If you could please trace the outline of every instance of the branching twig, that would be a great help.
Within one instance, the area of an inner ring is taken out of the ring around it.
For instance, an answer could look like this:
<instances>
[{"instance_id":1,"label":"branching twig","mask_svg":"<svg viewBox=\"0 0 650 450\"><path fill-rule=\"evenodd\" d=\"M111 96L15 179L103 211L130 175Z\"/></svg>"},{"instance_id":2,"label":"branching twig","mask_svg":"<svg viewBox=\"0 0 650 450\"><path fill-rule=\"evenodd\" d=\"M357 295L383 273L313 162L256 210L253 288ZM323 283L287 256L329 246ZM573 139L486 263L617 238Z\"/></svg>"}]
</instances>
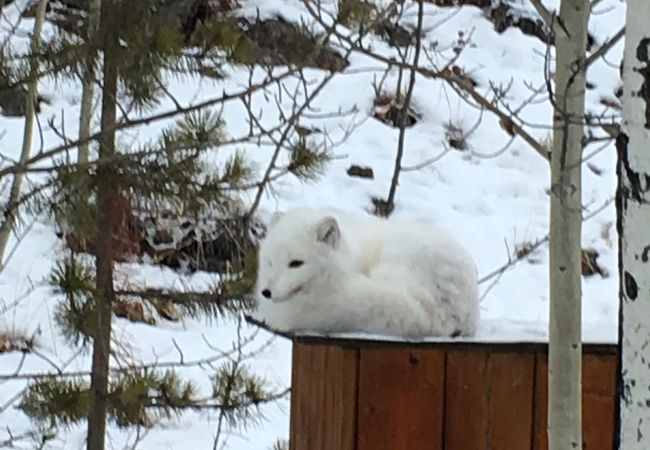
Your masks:
<instances>
[{"instance_id":1,"label":"branching twig","mask_svg":"<svg viewBox=\"0 0 650 450\"><path fill-rule=\"evenodd\" d=\"M550 29L553 25L554 21L553 20L553 15L544 5L541 0L530 0L530 2L545 23Z\"/></svg>"},{"instance_id":2,"label":"branching twig","mask_svg":"<svg viewBox=\"0 0 650 450\"><path fill-rule=\"evenodd\" d=\"M98 132L93 134L86 139L82 139L60 145L35 155L27 160L24 165L6 167L0 170L0 178L10 174L14 174L23 173L29 170L28 166L50 158L85 143L101 139L104 134L150 124L220 104L246 96L263 89L279 81L295 74L298 70L297 68L291 68L281 74L263 81L233 94L224 93L220 96L178 109L169 110L136 119L131 119L127 121L121 121L113 128Z\"/></svg>"},{"instance_id":3,"label":"branching twig","mask_svg":"<svg viewBox=\"0 0 650 450\"><path fill-rule=\"evenodd\" d=\"M583 63L583 67L588 67L593 63L599 58L603 56L612 48L624 37L625 33L625 27L623 27L612 37L604 43L597 49L588 56Z\"/></svg>"},{"instance_id":4,"label":"branching twig","mask_svg":"<svg viewBox=\"0 0 650 450\"><path fill-rule=\"evenodd\" d=\"M415 45L414 58L412 66L407 91L399 115L399 132L397 152L395 161L393 174L386 203L385 208L381 213L387 216L393 211L396 192L402 167L401 167L404 150L404 146L406 127L408 112L414 88L416 75L416 69L418 66L421 47L421 41L423 18L423 11L424 9L423 0L418 0L418 9L417 24L415 32ZM398 93L400 88L398 84Z\"/></svg>"}]
</instances>

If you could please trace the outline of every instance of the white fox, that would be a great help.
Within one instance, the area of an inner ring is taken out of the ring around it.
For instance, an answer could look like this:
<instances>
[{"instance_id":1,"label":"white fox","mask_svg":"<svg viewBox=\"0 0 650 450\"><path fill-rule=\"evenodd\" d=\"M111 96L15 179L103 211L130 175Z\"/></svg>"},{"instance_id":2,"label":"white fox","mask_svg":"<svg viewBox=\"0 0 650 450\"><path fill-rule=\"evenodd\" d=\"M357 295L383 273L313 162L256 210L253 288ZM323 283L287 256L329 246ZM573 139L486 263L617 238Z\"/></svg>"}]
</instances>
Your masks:
<instances>
[{"instance_id":1,"label":"white fox","mask_svg":"<svg viewBox=\"0 0 650 450\"><path fill-rule=\"evenodd\" d=\"M478 327L479 309L476 267L471 256L451 236L440 230L421 223L386 220L370 216L354 217L338 212L326 212L302 208L275 215L260 246L257 288L258 316L271 327L282 331L360 332L408 337L474 335Z\"/></svg>"}]
</instances>

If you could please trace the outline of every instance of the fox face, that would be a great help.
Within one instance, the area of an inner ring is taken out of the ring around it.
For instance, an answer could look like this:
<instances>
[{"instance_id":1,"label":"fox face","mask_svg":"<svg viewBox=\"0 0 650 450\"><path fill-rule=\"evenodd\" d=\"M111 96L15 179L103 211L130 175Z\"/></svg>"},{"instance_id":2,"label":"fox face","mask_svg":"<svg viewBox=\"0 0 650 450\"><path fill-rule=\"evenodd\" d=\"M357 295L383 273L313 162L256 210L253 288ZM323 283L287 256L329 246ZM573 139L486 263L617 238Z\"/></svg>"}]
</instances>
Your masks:
<instances>
[{"instance_id":1,"label":"fox face","mask_svg":"<svg viewBox=\"0 0 650 450\"><path fill-rule=\"evenodd\" d=\"M329 265L328 260L338 248L340 237L340 231L336 220L329 216L316 221L312 220L302 224L299 218L293 216L276 218L270 227L265 238L260 245L257 289L258 300L263 301L284 302L312 289L317 280L323 279Z\"/></svg>"}]
</instances>

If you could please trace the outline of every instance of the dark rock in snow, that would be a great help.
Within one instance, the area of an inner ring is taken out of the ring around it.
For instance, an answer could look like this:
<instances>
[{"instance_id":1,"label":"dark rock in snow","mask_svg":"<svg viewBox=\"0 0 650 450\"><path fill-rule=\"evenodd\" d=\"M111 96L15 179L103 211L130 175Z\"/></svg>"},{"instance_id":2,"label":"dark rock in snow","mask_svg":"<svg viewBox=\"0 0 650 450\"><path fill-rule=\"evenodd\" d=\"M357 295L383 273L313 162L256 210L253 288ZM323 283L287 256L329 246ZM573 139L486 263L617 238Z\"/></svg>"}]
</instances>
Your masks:
<instances>
[{"instance_id":1,"label":"dark rock in snow","mask_svg":"<svg viewBox=\"0 0 650 450\"><path fill-rule=\"evenodd\" d=\"M347 174L352 177L354 177L374 179L374 173L372 168L368 167L362 167L358 165L353 165L347 170Z\"/></svg>"}]
</instances>

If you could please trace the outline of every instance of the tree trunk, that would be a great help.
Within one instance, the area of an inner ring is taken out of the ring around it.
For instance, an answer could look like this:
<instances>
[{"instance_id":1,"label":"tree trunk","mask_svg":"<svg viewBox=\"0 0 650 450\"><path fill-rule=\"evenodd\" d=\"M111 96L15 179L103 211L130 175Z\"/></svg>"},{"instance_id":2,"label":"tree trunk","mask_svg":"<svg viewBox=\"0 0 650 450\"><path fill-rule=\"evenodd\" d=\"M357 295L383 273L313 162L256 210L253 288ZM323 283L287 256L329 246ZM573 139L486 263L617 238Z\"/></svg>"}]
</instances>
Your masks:
<instances>
[{"instance_id":1,"label":"tree trunk","mask_svg":"<svg viewBox=\"0 0 650 450\"><path fill-rule=\"evenodd\" d=\"M647 450L650 446L650 326L650 236L647 231L650 225L650 30L647 25L650 14L650 2L646 0L628 0L627 6L626 31L623 71L624 92L623 101L623 122L622 131L617 140L618 162L617 166L618 186L616 198L619 240L620 304L619 340L620 352L618 438L619 448L627 450Z\"/></svg>"},{"instance_id":2,"label":"tree trunk","mask_svg":"<svg viewBox=\"0 0 650 450\"><path fill-rule=\"evenodd\" d=\"M555 23L556 51L553 132L553 147L551 159L550 252L549 274L550 288L549 397L548 420L549 450L582 449L581 390L581 221L581 168L585 83L584 61L586 56L587 36L587 26L590 9L588 0L562 0L560 8L559 17Z\"/></svg>"},{"instance_id":3,"label":"tree trunk","mask_svg":"<svg viewBox=\"0 0 650 450\"><path fill-rule=\"evenodd\" d=\"M100 164L97 169L97 191L96 276L96 292L95 319L91 381L91 388L93 400L88 422L88 431L87 446L88 450L103 450L105 439L108 384L108 372L110 356L112 305L114 297L113 280L113 259L112 238L115 225L114 205L117 194L112 166L108 164ZM123 5L120 0L103 0L101 7L101 32L103 55L103 76L101 126L102 135L100 139L99 158L103 160L111 158L115 153L115 133L118 74L116 64L119 41L117 32L119 10Z\"/></svg>"},{"instance_id":4,"label":"tree trunk","mask_svg":"<svg viewBox=\"0 0 650 450\"><path fill-rule=\"evenodd\" d=\"M32 56L29 71L29 80L27 89L25 121L21 153L19 162L22 167L29 158L31 151L37 92L38 78L38 62L36 57ZM4 216L4 220L0 227L0 271L2 271L4 258L7 245L16 221L17 215L18 204L20 197L24 173L15 173L6 206L6 212ZM31 55L37 55L40 45L41 36L48 0L40 0L37 8L31 44Z\"/></svg>"},{"instance_id":5,"label":"tree trunk","mask_svg":"<svg viewBox=\"0 0 650 450\"><path fill-rule=\"evenodd\" d=\"M90 49L86 59L83 71L83 80L79 130L79 140L83 141L90 136L92 113L92 107L95 81L94 66L96 55L95 45L99 22L99 17L101 4L101 0L89 0L88 23L86 35L86 40L90 45ZM78 162L83 165L87 164L89 160L89 142L85 142L79 145L78 156Z\"/></svg>"}]
</instances>

